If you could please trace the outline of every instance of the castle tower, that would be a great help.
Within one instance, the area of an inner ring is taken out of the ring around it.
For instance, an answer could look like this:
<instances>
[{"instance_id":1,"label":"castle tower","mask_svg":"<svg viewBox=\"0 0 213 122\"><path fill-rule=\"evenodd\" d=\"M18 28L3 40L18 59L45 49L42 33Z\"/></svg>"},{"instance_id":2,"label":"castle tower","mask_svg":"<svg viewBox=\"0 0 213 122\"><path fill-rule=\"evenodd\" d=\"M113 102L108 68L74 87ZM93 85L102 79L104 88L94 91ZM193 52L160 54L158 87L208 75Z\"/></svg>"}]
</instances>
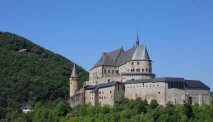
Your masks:
<instances>
[{"instance_id":1,"label":"castle tower","mask_svg":"<svg viewBox=\"0 0 213 122\"><path fill-rule=\"evenodd\" d=\"M78 80L78 76L76 72L76 70L75 63L72 70L72 72L71 76L69 80L70 84L70 97L71 97L76 94L76 93L78 89L78 82L77 84Z\"/></svg>"},{"instance_id":2,"label":"castle tower","mask_svg":"<svg viewBox=\"0 0 213 122\"><path fill-rule=\"evenodd\" d=\"M139 37L137 32L136 41L136 47L134 49L134 53L132 53L132 58L130 59L129 70L130 68L129 73L127 70L128 77L126 77L127 81L129 79L151 79L155 77L155 74L152 73L152 62L149 56L147 49L145 45L140 45L139 41Z\"/></svg>"}]
</instances>

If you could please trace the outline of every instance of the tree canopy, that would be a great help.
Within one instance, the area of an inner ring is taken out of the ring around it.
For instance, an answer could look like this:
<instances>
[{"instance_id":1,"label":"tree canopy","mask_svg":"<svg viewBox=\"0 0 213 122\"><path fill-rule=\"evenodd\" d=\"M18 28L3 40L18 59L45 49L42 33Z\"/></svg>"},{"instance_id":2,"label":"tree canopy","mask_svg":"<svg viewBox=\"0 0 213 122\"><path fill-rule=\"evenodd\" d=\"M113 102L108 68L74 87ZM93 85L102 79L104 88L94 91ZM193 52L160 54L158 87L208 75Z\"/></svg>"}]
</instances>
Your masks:
<instances>
[{"instance_id":1,"label":"tree canopy","mask_svg":"<svg viewBox=\"0 0 213 122\"><path fill-rule=\"evenodd\" d=\"M69 90L69 84L68 80L70 76L73 63L67 59L60 55L52 52L35 44L32 42L20 36L11 33L5 32L0 32L0 118L6 117L6 115L12 111L17 110L20 106L25 105L33 105L37 102L46 102L50 100L54 100L60 98L64 98L68 96ZM79 66L76 66L79 77L79 84L81 87L84 81L88 80L88 72Z\"/></svg>"}]
</instances>

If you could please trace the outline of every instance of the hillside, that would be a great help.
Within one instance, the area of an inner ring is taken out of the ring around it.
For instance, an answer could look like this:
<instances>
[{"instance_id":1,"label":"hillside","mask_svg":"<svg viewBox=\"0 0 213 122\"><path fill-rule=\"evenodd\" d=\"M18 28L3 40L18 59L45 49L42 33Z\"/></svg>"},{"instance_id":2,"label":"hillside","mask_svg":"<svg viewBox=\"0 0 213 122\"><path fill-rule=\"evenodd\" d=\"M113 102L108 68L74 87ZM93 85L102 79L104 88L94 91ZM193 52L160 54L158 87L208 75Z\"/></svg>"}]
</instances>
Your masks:
<instances>
[{"instance_id":1,"label":"hillside","mask_svg":"<svg viewBox=\"0 0 213 122\"><path fill-rule=\"evenodd\" d=\"M41 102L46 102L49 100L54 100L60 98L64 99L68 95L69 91L69 84L68 79L71 73L71 70L73 63L67 59L59 55L47 50L43 48L20 36L6 32L0 32L0 118L5 117L6 113L19 107L27 104L32 105L36 102L40 101ZM79 84L82 85L84 81L86 81L88 77L88 72L81 67L77 66L77 70L79 77Z\"/></svg>"}]
</instances>

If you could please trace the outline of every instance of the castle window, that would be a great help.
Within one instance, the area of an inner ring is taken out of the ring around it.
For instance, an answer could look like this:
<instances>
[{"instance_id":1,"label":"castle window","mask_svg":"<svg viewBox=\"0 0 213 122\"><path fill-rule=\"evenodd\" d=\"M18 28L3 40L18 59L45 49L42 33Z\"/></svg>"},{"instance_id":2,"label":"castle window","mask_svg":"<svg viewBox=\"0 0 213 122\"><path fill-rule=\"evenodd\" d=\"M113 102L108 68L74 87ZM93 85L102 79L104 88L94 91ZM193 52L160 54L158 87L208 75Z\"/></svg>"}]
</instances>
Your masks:
<instances>
[{"instance_id":1,"label":"castle window","mask_svg":"<svg viewBox=\"0 0 213 122\"><path fill-rule=\"evenodd\" d=\"M118 74L119 72L117 69L116 73Z\"/></svg>"},{"instance_id":2,"label":"castle window","mask_svg":"<svg viewBox=\"0 0 213 122\"><path fill-rule=\"evenodd\" d=\"M160 92L157 93L160 94Z\"/></svg>"},{"instance_id":3,"label":"castle window","mask_svg":"<svg viewBox=\"0 0 213 122\"><path fill-rule=\"evenodd\" d=\"M146 69L146 73L148 71L147 67Z\"/></svg>"},{"instance_id":4,"label":"castle window","mask_svg":"<svg viewBox=\"0 0 213 122\"><path fill-rule=\"evenodd\" d=\"M141 64L139 63L141 62L137 62L137 65Z\"/></svg>"},{"instance_id":5,"label":"castle window","mask_svg":"<svg viewBox=\"0 0 213 122\"><path fill-rule=\"evenodd\" d=\"M112 93L111 89L110 91L110 95Z\"/></svg>"},{"instance_id":6,"label":"castle window","mask_svg":"<svg viewBox=\"0 0 213 122\"><path fill-rule=\"evenodd\" d=\"M144 69L142 69L142 72L144 72Z\"/></svg>"},{"instance_id":7,"label":"castle window","mask_svg":"<svg viewBox=\"0 0 213 122\"><path fill-rule=\"evenodd\" d=\"M137 69L137 72L140 72L140 69Z\"/></svg>"},{"instance_id":8,"label":"castle window","mask_svg":"<svg viewBox=\"0 0 213 122\"><path fill-rule=\"evenodd\" d=\"M101 92L98 93L101 94Z\"/></svg>"},{"instance_id":9,"label":"castle window","mask_svg":"<svg viewBox=\"0 0 213 122\"><path fill-rule=\"evenodd\" d=\"M112 70L112 74L114 74L114 70Z\"/></svg>"},{"instance_id":10,"label":"castle window","mask_svg":"<svg viewBox=\"0 0 213 122\"><path fill-rule=\"evenodd\" d=\"M131 65L134 65L134 62L131 62Z\"/></svg>"},{"instance_id":11,"label":"castle window","mask_svg":"<svg viewBox=\"0 0 213 122\"><path fill-rule=\"evenodd\" d=\"M110 73L110 70L108 70L108 73Z\"/></svg>"},{"instance_id":12,"label":"castle window","mask_svg":"<svg viewBox=\"0 0 213 122\"><path fill-rule=\"evenodd\" d=\"M104 70L104 74L106 74L106 70Z\"/></svg>"},{"instance_id":13,"label":"castle window","mask_svg":"<svg viewBox=\"0 0 213 122\"><path fill-rule=\"evenodd\" d=\"M133 72L135 72L135 69L132 69Z\"/></svg>"},{"instance_id":14,"label":"castle window","mask_svg":"<svg viewBox=\"0 0 213 122\"><path fill-rule=\"evenodd\" d=\"M151 69L149 69L149 72L151 72Z\"/></svg>"},{"instance_id":15,"label":"castle window","mask_svg":"<svg viewBox=\"0 0 213 122\"><path fill-rule=\"evenodd\" d=\"M110 81L110 79L108 79L108 84Z\"/></svg>"}]
</instances>

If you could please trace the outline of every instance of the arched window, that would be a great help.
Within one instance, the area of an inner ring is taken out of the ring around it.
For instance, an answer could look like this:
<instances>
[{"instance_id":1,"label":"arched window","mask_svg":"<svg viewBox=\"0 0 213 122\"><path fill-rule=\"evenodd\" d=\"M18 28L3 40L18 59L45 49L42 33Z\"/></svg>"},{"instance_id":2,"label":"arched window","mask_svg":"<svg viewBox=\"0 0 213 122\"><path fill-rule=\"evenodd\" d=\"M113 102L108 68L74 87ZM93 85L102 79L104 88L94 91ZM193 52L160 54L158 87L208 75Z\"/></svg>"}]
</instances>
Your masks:
<instances>
[{"instance_id":1,"label":"arched window","mask_svg":"<svg viewBox=\"0 0 213 122\"><path fill-rule=\"evenodd\" d=\"M140 72L140 69L137 69L137 72Z\"/></svg>"}]
</instances>

